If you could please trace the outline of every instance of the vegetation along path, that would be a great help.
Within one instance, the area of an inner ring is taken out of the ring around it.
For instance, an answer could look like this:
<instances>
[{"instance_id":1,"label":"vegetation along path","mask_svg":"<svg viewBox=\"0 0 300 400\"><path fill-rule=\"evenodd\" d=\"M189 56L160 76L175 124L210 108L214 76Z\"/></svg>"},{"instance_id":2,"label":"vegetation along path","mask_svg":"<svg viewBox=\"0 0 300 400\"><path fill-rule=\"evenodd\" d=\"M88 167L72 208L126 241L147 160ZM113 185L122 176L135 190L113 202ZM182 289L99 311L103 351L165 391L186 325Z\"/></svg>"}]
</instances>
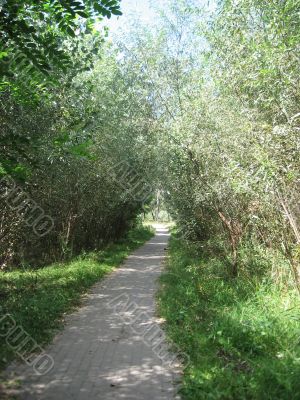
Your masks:
<instances>
[{"instance_id":1,"label":"vegetation along path","mask_svg":"<svg viewBox=\"0 0 300 400\"><path fill-rule=\"evenodd\" d=\"M37 399L41 400L60 399L68 400L75 399L100 399L111 400L116 399L159 400L176 398L176 376L179 371L173 366L177 363L167 349L160 323L155 314L155 303L156 281L160 273L169 236L168 231L162 226L158 226L155 237L133 253L122 266L101 282L93 287L83 307L68 318L64 331L56 337L53 343L46 351L54 359L54 366L48 373L38 376L31 367L24 364L19 366L13 365L10 368L20 382L20 399Z\"/></svg>"}]
</instances>

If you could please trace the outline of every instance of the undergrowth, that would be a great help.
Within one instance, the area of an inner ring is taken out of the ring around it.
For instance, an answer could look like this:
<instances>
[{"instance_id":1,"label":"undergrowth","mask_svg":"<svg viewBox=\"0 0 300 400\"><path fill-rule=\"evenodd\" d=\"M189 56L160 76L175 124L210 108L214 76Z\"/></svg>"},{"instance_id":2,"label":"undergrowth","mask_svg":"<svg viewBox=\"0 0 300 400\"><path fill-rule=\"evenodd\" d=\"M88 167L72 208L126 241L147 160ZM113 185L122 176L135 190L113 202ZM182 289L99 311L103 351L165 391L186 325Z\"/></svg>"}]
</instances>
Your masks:
<instances>
[{"instance_id":1,"label":"undergrowth","mask_svg":"<svg viewBox=\"0 0 300 400\"><path fill-rule=\"evenodd\" d=\"M166 319L166 329L170 339L180 347L189 357L189 362L185 365L181 390L183 399L194 400L241 399L265 400L284 399L300 399L300 321L299 296L293 288L275 283L270 273L261 273L271 269L267 256L262 256L260 251L253 251L252 256L246 248L240 255L240 262L243 267L237 279L230 278L228 274L228 264L223 257L212 257L196 246L190 246L173 235L170 242L169 257L166 271L161 278L161 288L158 296L161 316Z\"/></svg>"}]
</instances>

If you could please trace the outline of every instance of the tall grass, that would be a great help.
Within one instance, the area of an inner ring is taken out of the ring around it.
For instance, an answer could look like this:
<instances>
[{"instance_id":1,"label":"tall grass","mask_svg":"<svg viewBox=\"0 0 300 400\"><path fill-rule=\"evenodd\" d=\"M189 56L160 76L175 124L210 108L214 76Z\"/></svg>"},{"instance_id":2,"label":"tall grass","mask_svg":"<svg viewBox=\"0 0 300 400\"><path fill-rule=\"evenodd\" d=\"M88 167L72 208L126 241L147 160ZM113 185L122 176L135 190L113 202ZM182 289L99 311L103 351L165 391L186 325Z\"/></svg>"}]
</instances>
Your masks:
<instances>
[{"instance_id":1,"label":"tall grass","mask_svg":"<svg viewBox=\"0 0 300 400\"><path fill-rule=\"evenodd\" d=\"M161 314L166 320L166 329L171 339L181 347L190 357L190 364L185 366L181 392L184 399L194 400L221 399L243 400L248 399L300 399L300 305L298 293L291 287L273 282L271 265L274 261L263 255L259 249L251 253L245 248L240 254L241 272L237 279L230 278L227 272L228 266L224 258L209 256L202 250L194 246L187 247L185 243L173 236L170 243L169 260L165 274L161 277L161 288L158 296ZM278 258L278 263L284 262Z\"/></svg>"}]
</instances>

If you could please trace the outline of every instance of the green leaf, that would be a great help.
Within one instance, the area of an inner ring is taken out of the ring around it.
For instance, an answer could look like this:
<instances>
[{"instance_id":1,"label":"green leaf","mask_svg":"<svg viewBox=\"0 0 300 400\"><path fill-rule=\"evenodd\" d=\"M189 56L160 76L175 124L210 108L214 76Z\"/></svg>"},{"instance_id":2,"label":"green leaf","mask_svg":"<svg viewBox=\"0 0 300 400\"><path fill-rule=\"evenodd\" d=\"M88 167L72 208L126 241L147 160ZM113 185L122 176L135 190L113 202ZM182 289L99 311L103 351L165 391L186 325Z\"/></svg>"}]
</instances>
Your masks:
<instances>
[{"instance_id":1,"label":"green leaf","mask_svg":"<svg viewBox=\"0 0 300 400\"><path fill-rule=\"evenodd\" d=\"M8 55L8 53L4 51L5 52L0 52L0 60Z\"/></svg>"},{"instance_id":2,"label":"green leaf","mask_svg":"<svg viewBox=\"0 0 300 400\"><path fill-rule=\"evenodd\" d=\"M101 2L107 7L111 7L114 6L118 4L118 2L114 0L110 0Z\"/></svg>"},{"instance_id":3,"label":"green leaf","mask_svg":"<svg viewBox=\"0 0 300 400\"><path fill-rule=\"evenodd\" d=\"M89 16L86 12L82 11L76 11L76 13L80 16L84 18L88 18Z\"/></svg>"},{"instance_id":4,"label":"green leaf","mask_svg":"<svg viewBox=\"0 0 300 400\"><path fill-rule=\"evenodd\" d=\"M64 29L66 29L66 31L70 36L75 37L75 33L71 27L68 26Z\"/></svg>"},{"instance_id":5,"label":"green leaf","mask_svg":"<svg viewBox=\"0 0 300 400\"><path fill-rule=\"evenodd\" d=\"M105 15L106 11L106 9L96 2L94 4L94 9L99 13L102 15Z\"/></svg>"},{"instance_id":6,"label":"green leaf","mask_svg":"<svg viewBox=\"0 0 300 400\"><path fill-rule=\"evenodd\" d=\"M111 13L115 15L119 15L120 16L124 14L118 9L111 9Z\"/></svg>"}]
</instances>

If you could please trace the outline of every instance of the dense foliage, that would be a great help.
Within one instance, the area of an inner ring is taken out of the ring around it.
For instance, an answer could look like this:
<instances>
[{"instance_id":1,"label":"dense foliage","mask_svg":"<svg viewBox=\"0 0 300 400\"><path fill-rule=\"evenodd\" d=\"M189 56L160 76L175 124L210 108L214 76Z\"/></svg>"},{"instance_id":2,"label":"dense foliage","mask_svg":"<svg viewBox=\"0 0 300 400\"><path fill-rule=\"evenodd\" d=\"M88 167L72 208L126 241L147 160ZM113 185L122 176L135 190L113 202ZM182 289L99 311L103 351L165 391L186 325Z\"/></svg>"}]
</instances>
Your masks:
<instances>
[{"instance_id":1,"label":"dense foliage","mask_svg":"<svg viewBox=\"0 0 300 400\"><path fill-rule=\"evenodd\" d=\"M7 48L12 55L19 51L19 44L30 66L36 66L35 70L28 69L21 63L6 63L13 72L2 74L2 90L0 100L1 130L0 153L1 200L0 209L0 264L3 269L13 266L43 265L54 260L67 258L84 250L94 249L123 235L134 223L144 204L151 196L151 185L143 179L148 163L143 163L143 143L140 129L146 129L152 112L146 100L141 100L128 83L133 77L123 71L117 61L113 50L103 43L103 35L90 24L103 15L120 14L118 1L88 2L34 2L30 1L15 9L12 2L5 2L1 9L3 29ZM34 47L51 63L48 51L63 62L65 57L72 57L72 67L60 72L57 64L49 77L58 79L50 84L39 64L39 57ZM24 25L32 26L31 33L35 42L32 47ZM73 39L70 30L80 26L80 32ZM53 38L53 50L48 41L48 34ZM102 43L100 48L94 46L100 37ZM11 54L2 53L4 61ZM28 45L31 50L25 51L23 47ZM85 26L78 17L85 18ZM37 85L40 78L44 85ZM93 61L87 64L87 58ZM39 73L36 80L36 69ZM58 42L57 35L62 38Z\"/></svg>"},{"instance_id":2,"label":"dense foliage","mask_svg":"<svg viewBox=\"0 0 300 400\"><path fill-rule=\"evenodd\" d=\"M250 243L254 246L262 244L268 248L282 253L288 258L295 281L299 287L299 138L299 69L298 54L300 39L297 27L299 23L299 5L292 1L243 1L219 1L216 11L208 13L183 1L174 3L164 17L158 34L149 32L139 35L136 45L127 52L128 63L139 72L139 85L148 92L156 114L158 126L155 133L159 145L156 152L156 164L160 166L158 173L170 211L184 233L189 235L192 240L204 241L221 237L226 248L231 250L231 275L238 276L238 253L243 243Z\"/></svg>"},{"instance_id":3,"label":"dense foliage","mask_svg":"<svg viewBox=\"0 0 300 400\"><path fill-rule=\"evenodd\" d=\"M0 7L0 25L2 40L0 52L1 68L1 73L10 76L14 76L19 73L30 75L30 79L37 78L37 82L46 76L51 75L53 68L60 68L64 70L72 65L72 59L64 47L64 42L67 37L77 37L92 33L95 21L100 20L104 17L109 18L113 15L121 15L119 0L70 0L49 0L45 1L29 0L17 1L3 0ZM74 53L78 48L79 40L73 40L72 46Z\"/></svg>"}]
</instances>

